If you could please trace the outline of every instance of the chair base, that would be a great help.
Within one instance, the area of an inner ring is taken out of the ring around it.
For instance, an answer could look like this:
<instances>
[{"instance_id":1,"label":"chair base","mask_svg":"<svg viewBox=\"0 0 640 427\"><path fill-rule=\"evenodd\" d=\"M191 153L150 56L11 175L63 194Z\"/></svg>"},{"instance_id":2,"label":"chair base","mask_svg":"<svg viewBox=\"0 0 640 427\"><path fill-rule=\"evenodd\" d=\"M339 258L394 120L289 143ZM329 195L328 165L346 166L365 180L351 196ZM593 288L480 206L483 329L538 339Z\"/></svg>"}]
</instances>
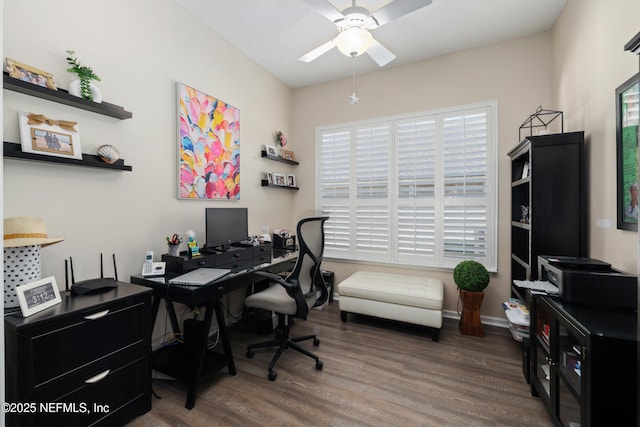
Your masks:
<instances>
[{"instance_id":1,"label":"chair base","mask_svg":"<svg viewBox=\"0 0 640 427\"><path fill-rule=\"evenodd\" d=\"M276 331L276 338L269 341L248 345L246 356L251 359L254 355L254 349L258 348L277 347L278 348L268 367L269 374L268 375L269 380L273 381L277 378L277 374L273 369L278 360L285 350L289 348L293 349L315 360L316 362L315 368L322 371L323 365L318 356L296 344L302 341L313 340L313 346L318 346L320 342L316 335L309 335L297 337L289 337L290 327L287 323L287 316L283 314L278 314L279 318L278 328Z\"/></svg>"}]
</instances>

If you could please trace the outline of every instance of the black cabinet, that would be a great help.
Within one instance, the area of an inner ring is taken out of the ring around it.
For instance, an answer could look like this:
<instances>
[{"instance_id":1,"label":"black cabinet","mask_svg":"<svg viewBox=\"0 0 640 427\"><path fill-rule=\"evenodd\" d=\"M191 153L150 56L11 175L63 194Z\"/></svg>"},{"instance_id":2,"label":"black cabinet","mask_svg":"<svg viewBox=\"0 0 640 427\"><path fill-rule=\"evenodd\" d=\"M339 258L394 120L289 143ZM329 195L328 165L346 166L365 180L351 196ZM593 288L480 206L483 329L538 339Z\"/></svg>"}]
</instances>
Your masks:
<instances>
[{"instance_id":1,"label":"black cabinet","mask_svg":"<svg viewBox=\"0 0 640 427\"><path fill-rule=\"evenodd\" d=\"M151 409L151 290L119 281L118 287L103 293L91 295L74 295L68 292L61 292L62 303L26 318L19 313L5 316L6 402L26 402L36 405L32 414L7 414L8 425L26 426L57 425L75 426L118 425Z\"/></svg>"},{"instance_id":2,"label":"black cabinet","mask_svg":"<svg viewBox=\"0 0 640 427\"><path fill-rule=\"evenodd\" d=\"M233 273L271 262L272 248L272 244L268 243L264 243L257 246L241 247L232 247L225 251L206 251L202 256L194 258L188 258L185 251L181 256L174 256L166 254L162 254L162 260L167 263L166 266L167 272L176 273L184 273L199 268L223 268L232 270Z\"/></svg>"},{"instance_id":3,"label":"black cabinet","mask_svg":"<svg viewBox=\"0 0 640 427\"><path fill-rule=\"evenodd\" d=\"M572 132L559 134L532 136L525 139L508 153L512 160L511 169L511 280L533 280L537 278L537 256L544 255L587 256L584 173L583 132ZM517 295L520 299L525 300L524 295Z\"/></svg>"},{"instance_id":4,"label":"black cabinet","mask_svg":"<svg viewBox=\"0 0 640 427\"><path fill-rule=\"evenodd\" d=\"M531 350L533 366L531 381L532 387L543 401L558 426L601 426L608 425L637 426L636 406L638 401L637 380L638 367L637 358L637 312L603 311L564 303L551 297L535 296L533 307L533 330L531 336Z\"/></svg>"}]
</instances>

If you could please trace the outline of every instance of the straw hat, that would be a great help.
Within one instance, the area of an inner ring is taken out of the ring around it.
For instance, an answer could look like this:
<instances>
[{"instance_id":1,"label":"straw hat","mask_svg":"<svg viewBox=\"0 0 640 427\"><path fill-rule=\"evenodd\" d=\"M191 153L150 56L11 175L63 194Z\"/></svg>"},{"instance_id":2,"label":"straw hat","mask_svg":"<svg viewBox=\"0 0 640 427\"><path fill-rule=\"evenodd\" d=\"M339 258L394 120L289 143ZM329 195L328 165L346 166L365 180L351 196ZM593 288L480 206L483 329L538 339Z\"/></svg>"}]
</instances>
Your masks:
<instances>
[{"instance_id":1,"label":"straw hat","mask_svg":"<svg viewBox=\"0 0 640 427\"><path fill-rule=\"evenodd\" d=\"M14 218L4 218L4 248L39 245L43 247L65 240L62 238L48 238L44 223L40 218L28 217L18 217Z\"/></svg>"}]
</instances>

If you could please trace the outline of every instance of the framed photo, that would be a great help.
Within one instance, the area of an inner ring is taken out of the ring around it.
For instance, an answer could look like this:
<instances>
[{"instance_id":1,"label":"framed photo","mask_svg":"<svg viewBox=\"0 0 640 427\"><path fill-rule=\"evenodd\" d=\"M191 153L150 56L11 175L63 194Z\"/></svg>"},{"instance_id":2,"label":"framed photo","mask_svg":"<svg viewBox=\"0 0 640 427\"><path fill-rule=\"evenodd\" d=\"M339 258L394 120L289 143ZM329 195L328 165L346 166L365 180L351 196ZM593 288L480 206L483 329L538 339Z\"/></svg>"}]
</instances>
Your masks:
<instances>
[{"instance_id":1,"label":"framed photo","mask_svg":"<svg viewBox=\"0 0 640 427\"><path fill-rule=\"evenodd\" d=\"M274 179L273 174L272 172L268 172L266 173L267 177L267 180L269 185L273 185L274 183Z\"/></svg>"},{"instance_id":2,"label":"framed photo","mask_svg":"<svg viewBox=\"0 0 640 427\"><path fill-rule=\"evenodd\" d=\"M286 160L294 161L295 159L294 151L284 150L282 152L282 158Z\"/></svg>"},{"instance_id":3,"label":"framed photo","mask_svg":"<svg viewBox=\"0 0 640 427\"><path fill-rule=\"evenodd\" d=\"M177 83L178 134L176 143L178 164L178 199L203 200L239 200L241 172L240 165L240 109L182 83Z\"/></svg>"},{"instance_id":4,"label":"framed photo","mask_svg":"<svg viewBox=\"0 0 640 427\"><path fill-rule=\"evenodd\" d=\"M16 61L10 58L5 58L6 68L10 76L11 77L43 87L46 87L53 90L57 90L57 86L52 74Z\"/></svg>"},{"instance_id":5,"label":"framed photo","mask_svg":"<svg viewBox=\"0 0 640 427\"><path fill-rule=\"evenodd\" d=\"M265 149L268 157L278 157L277 150L275 146L271 145L265 145Z\"/></svg>"},{"instance_id":6,"label":"framed photo","mask_svg":"<svg viewBox=\"0 0 640 427\"><path fill-rule=\"evenodd\" d=\"M56 281L54 275L43 279L26 284L17 286L15 289L23 316L27 317L45 309L61 303L61 299Z\"/></svg>"},{"instance_id":7,"label":"framed photo","mask_svg":"<svg viewBox=\"0 0 640 427\"><path fill-rule=\"evenodd\" d=\"M273 173L274 183L275 185L282 186L287 186L285 175L281 173Z\"/></svg>"},{"instance_id":8,"label":"framed photo","mask_svg":"<svg viewBox=\"0 0 640 427\"><path fill-rule=\"evenodd\" d=\"M21 147L23 152L69 158L82 159L82 155L78 125L76 122L52 119L40 114L19 112L19 121L21 140Z\"/></svg>"},{"instance_id":9,"label":"framed photo","mask_svg":"<svg viewBox=\"0 0 640 427\"><path fill-rule=\"evenodd\" d=\"M616 137L617 159L617 229L638 231L638 214L639 210L638 201L638 149L640 118L640 72L629 79L616 89Z\"/></svg>"},{"instance_id":10,"label":"framed photo","mask_svg":"<svg viewBox=\"0 0 640 427\"><path fill-rule=\"evenodd\" d=\"M296 178L294 174L287 174L286 177L287 181L287 185L290 187L296 187Z\"/></svg>"}]
</instances>

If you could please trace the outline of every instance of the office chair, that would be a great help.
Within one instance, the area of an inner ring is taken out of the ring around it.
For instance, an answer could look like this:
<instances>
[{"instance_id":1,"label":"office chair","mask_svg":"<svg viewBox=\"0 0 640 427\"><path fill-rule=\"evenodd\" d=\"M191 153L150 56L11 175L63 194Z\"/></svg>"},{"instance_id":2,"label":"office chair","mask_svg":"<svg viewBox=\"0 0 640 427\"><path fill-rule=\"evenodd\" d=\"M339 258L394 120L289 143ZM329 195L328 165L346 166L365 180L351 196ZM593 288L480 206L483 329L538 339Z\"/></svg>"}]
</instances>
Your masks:
<instances>
[{"instance_id":1,"label":"office chair","mask_svg":"<svg viewBox=\"0 0 640 427\"><path fill-rule=\"evenodd\" d=\"M278 346L278 348L268 367L268 379L274 382L278 375L273 369L280 356L286 349L291 348L316 360L316 370L322 370L323 365L318 356L295 344L305 340L313 340L313 345L318 346L320 342L315 334L299 337L290 337L290 317L306 319L311 307L321 305L328 299L328 290L321 273L321 265L324 246L324 223L329 217L311 217L300 220L297 226L297 235L299 243L299 249L297 261L291 273L285 278L275 274L264 272L255 272L273 282L273 286L251 295L245 299L245 306L252 308L257 308L278 313L278 325L275 339L271 341L248 345L246 354L249 359L255 355L253 349L258 348Z\"/></svg>"}]
</instances>

